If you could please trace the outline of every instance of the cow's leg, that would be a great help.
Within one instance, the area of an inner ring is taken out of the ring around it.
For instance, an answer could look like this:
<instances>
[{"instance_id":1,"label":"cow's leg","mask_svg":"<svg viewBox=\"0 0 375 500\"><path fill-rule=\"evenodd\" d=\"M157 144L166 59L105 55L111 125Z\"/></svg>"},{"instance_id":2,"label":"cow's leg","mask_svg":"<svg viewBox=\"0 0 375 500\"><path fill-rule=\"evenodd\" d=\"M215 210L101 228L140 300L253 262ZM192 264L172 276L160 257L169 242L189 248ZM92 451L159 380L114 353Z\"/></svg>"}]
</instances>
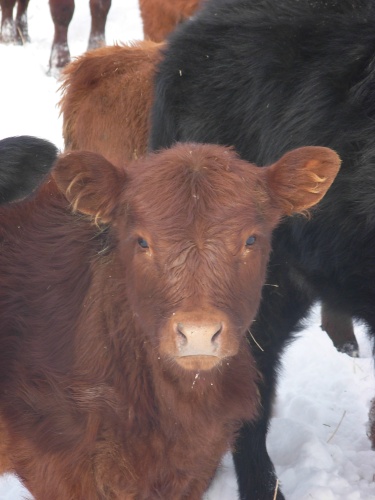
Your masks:
<instances>
[{"instance_id":1,"label":"cow's leg","mask_svg":"<svg viewBox=\"0 0 375 500\"><path fill-rule=\"evenodd\" d=\"M13 17L13 10L16 4L16 0L0 0L1 14L2 12L1 23L0 42L5 43L17 43L17 37L16 26Z\"/></svg>"},{"instance_id":2,"label":"cow's leg","mask_svg":"<svg viewBox=\"0 0 375 500\"><path fill-rule=\"evenodd\" d=\"M259 369L263 377L263 381L259 388L261 400L260 415L257 421L244 424L238 437L233 455L238 481L241 500L280 500L284 499L277 481L274 468L266 448L266 438L271 415L277 375L277 371L282 353L287 342L292 336L292 332L296 330L298 323L307 313L313 301L313 297L304 289L299 288L290 277L285 275L285 266L281 265L278 272L269 273L267 283L264 287L262 303L256 320L251 328L250 344ZM272 264L273 271L277 270L277 265Z\"/></svg>"},{"instance_id":3,"label":"cow's leg","mask_svg":"<svg viewBox=\"0 0 375 500\"><path fill-rule=\"evenodd\" d=\"M91 30L89 38L88 47L88 51L105 45L105 29L108 13L111 6L111 0L90 0L91 22Z\"/></svg>"},{"instance_id":4,"label":"cow's leg","mask_svg":"<svg viewBox=\"0 0 375 500\"><path fill-rule=\"evenodd\" d=\"M68 28L73 16L75 5L74 0L49 0L50 9L55 31L51 51L49 67L50 67L50 72L61 69L70 62L70 55L67 38Z\"/></svg>"},{"instance_id":5,"label":"cow's leg","mask_svg":"<svg viewBox=\"0 0 375 500\"><path fill-rule=\"evenodd\" d=\"M17 35L20 39L23 44L30 41L28 33L28 28L27 11L29 0L18 0L17 12L16 17L16 25Z\"/></svg>"},{"instance_id":6,"label":"cow's leg","mask_svg":"<svg viewBox=\"0 0 375 500\"><path fill-rule=\"evenodd\" d=\"M353 357L359 357L359 347L354 332L352 317L349 315L336 310L337 309L332 308L323 302L322 304L321 321L321 328L328 334L337 350L345 353Z\"/></svg>"}]
</instances>

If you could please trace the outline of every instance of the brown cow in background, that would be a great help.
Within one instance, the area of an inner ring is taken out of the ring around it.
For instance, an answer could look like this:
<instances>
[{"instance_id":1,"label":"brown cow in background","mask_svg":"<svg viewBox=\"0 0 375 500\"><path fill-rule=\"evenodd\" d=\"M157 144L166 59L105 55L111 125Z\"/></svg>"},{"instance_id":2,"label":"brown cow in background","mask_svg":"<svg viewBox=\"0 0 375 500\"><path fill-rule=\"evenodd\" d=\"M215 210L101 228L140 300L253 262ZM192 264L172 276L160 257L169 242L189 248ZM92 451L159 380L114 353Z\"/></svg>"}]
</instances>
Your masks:
<instances>
[{"instance_id":1,"label":"brown cow in background","mask_svg":"<svg viewBox=\"0 0 375 500\"><path fill-rule=\"evenodd\" d=\"M125 168L115 167L101 156L87 152L66 153L57 162L53 175L32 201L1 209L0 302L0 462L3 471L15 471L37 500L69 500L200 499L207 488L224 453L231 447L242 420L251 421L257 415L259 379L246 336L258 309L270 248L272 230L282 216L306 210L322 198L339 169L340 160L332 150L316 147L302 148L289 152L273 165L261 169L238 158L231 149L214 145L183 144L134 162Z\"/></svg>"},{"instance_id":2,"label":"brown cow in background","mask_svg":"<svg viewBox=\"0 0 375 500\"><path fill-rule=\"evenodd\" d=\"M128 161L144 155L146 151L149 131L149 117L153 96L153 78L156 67L162 56L160 50L163 45L148 41L140 41L128 46L111 46L89 52L75 60L64 70L62 87L63 95L60 105L63 118L63 133L66 149L71 150L83 149L99 153L116 165L121 165Z\"/></svg>"},{"instance_id":3,"label":"brown cow in background","mask_svg":"<svg viewBox=\"0 0 375 500\"><path fill-rule=\"evenodd\" d=\"M180 23L191 17L194 13L205 0L139 0L139 4L143 25L144 34L145 38L157 42L162 42L176 27Z\"/></svg>"}]
</instances>

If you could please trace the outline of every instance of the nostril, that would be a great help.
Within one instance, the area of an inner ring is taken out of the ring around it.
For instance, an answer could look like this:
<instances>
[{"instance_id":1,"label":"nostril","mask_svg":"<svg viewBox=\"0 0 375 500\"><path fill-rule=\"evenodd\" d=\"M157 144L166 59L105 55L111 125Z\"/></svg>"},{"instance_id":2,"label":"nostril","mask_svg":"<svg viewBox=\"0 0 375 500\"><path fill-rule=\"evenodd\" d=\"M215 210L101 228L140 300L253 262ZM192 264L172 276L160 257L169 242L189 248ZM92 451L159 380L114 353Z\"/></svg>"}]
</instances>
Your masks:
<instances>
[{"instance_id":1,"label":"nostril","mask_svg":"<svg viewBox=\"0 0 375 500\"><path fill-rule=\"evenodd\" d=\"M188 341L188 340L185 334L182 332L183 326L181 323L178 323L175 327L175 329L180 345L183 346L187 345Z\"/></svg>"},{"instance_id":2,"label":"nostril","mask_svg":"<svg viewBox=\"0 0 375 500\"><path fill-rule=\"evenodd\" d=\"M216 344L219 338L219 337L223 330L223 324L220 324L220 326L216 332L212 337L211 339L211 343Z\"/></svg>"}]
</instances>

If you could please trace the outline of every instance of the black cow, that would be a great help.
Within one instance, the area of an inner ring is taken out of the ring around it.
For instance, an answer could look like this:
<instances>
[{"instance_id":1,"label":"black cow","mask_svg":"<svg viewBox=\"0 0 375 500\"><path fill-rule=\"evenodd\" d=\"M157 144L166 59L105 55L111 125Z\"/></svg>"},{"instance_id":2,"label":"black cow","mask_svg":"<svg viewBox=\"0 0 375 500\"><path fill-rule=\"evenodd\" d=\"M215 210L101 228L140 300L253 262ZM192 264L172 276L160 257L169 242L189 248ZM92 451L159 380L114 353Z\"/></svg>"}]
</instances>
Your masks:
<instances>
[{"instance_id":1,"label":"black cow","mask_svg":"<svg viewBox=\"0 0 375 500\"><path fill-rule=\"evenodd\" d=\"M29 136L21 136L17 137L11 137L0 140L0 204L11 202L24 198L30 194L42 183L52 166L57 156L58 151L56 147L48 141Z\"/></svg>"},{"instance_id":2,"label":"black cow","mask_svg":"<svg viewBox=\"0 0 375 500\"><path fill-rule=\"evenodd\" d=\"M195 18L181 27L169 39L163 62L159 66L152 119L151 149L167 147L176 141L210 142L234 146L243 158L259 165L268 165L287 150L306 145L330 146L341 155L343 166L329 193L309 217L297 216L285 222L275 233L267 283L263 290L263 299L257 320L251 328L254 339L248 338L264 379L260 389L262 397L262 414L257 424L243 424L234 456L241 497L248 500L282 499L284 495L277 488L274 469L266 450L265 442L279 364L283 350L316 300L321 299L338 314L347 314L366 321L371 333L375 334L375 6L371 0L211 0Z\"/></svg>"}]
</instances>

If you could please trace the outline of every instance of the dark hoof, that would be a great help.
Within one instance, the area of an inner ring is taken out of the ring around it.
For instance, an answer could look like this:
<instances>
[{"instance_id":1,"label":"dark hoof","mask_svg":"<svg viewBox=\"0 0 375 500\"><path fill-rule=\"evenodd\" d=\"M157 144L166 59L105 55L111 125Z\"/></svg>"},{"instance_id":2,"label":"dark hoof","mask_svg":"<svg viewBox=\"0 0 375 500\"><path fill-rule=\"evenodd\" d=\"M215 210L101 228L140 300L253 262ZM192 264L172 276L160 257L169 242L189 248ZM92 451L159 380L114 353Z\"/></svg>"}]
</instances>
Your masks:
<instances>
[{"instance_id":1,"label":"dark hoof","mask_svg":"<svg viewBox=\"0 0 375 500\"><path fill-rule=\"evenodd\" d=\"M88 51L92 50L106 46L105 37L100 35L95 35L97 36L90 36L88 44L87 52Z\"/></svg>"},{"instance_id":2,"label":"dark hoof","mask_svg":"<svg viewBox=\"0 0 375 500\"><path fill-rule=\"evenodd\" d=\"M69 64L71 59L69 49L67 45L54 45L51 50L51 54L50 58L48 75L55 76L60 74L61 70L68 64Z\"/></svg>"},{"instance_id":3,"label":"dark hoof","mask_svg":"<svg viewBox=\"0 0 375 500\"><path fill-rule=\"evenodd\" d=\"M1 28L0 37L0 42L4 44L21 44L21 41L16 29L16 26L14 22L6 20L3 24Z\"/></svg>"},{"instance_id":4,"label":"dark hoof","mask_svg":"<svg viewBox=\"0 0 375 500\"><path fill-rule=\"evenodd\" d=\"M338 351L346 354L354 358L358 358L359 356L359 347L357 342L355 341L349 341L345 343L336 347Z\"/></svg>"}]
</instances>

